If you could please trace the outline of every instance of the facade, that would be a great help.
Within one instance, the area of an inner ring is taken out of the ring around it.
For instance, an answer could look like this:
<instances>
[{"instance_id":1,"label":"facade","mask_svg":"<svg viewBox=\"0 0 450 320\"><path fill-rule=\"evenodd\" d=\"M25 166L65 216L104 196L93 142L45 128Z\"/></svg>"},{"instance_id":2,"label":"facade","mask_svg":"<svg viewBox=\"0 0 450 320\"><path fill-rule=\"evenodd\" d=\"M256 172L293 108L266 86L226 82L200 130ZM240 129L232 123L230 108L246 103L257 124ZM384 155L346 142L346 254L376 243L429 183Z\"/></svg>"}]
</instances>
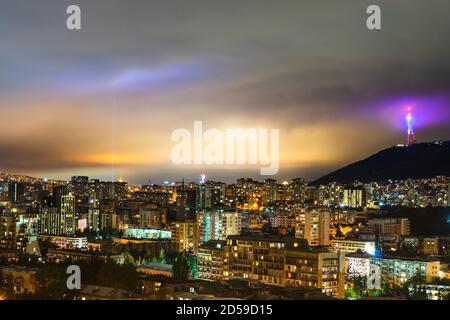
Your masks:
<instances>
[{"instance_id":1,"label":"facade","mask_svg":"<svg viewBox=\"0 0 450 320\"><path fill-rule=\"evenodd\" d=\"M71 249L88 250L88 242L86 237L79 237L59 236L51 236L53 237L49 237L50 242L56 245L58 248L63 249Z\"/></svg>"},{"instance_id":2,"label":"facade","mask_svg":"<svg viewBox=\"0 0 450 320\"><path fill-rule=\"evenodd\" d=\"M207 242L200 245L198 251L197 258L197 262L198 278L201 280L209 280L218 281L223 280L224 251L226 242L218 240L211 240Z\"/></svg>"},{"instance_id":3,"label":"facade","mask_svg":"<svg viewBox=\"0 0 450 320\"><path fill-rule=\"evenodd\" d=\"M284 287L289 286L303 286L319 288L326 294L340 298L344 297L344 257L342 253L314 251L309 250L305 240L291 237L267 235L243 235L228 237L224 252L224 279L244 279L257 280L265 284Z\"/></svg>"},{"instance_id":4,"label":"facade","mask_svg":"<svg viewBox=\"0 0 450 320\"><path fill-rule=\"evenodd\" d=\"M349 276L356 275L367 276L371 268L379 267L381 272L381 281L391 284L400 285L415 275L419 272L426 282L429 283L435 278L439 278L441 274L441 270L442 266L440 261L434 260L391 257L373 257L366 255L349 254L346 258L346 263L347 273Z\"/></svg>"},{"instance_id":5,"label":"facade","mask_svg":"<svg viewBox=\"0 0 450 320\"><path fill-rule=\"evenodd\" d=\"M296 237L306 239L310 246L328 246L330 243L330 212L326 209L313 209L311 210L307 210L306 212L297 214Z\"/></svg>"},{"instance_id":6,"label":"facade","mask_svg":"<svg viewBox=\"0 0 450 320\"><path fill-rule=\"evenodd\" d=\"M344 254L331 252L307 252L296 250L289 250L286 257L285 269L286 273L286 285L314 287L322 289L322 293L340 298L344 298Z\"/></svg>"},{"instance_id":7,"label":"facade","mask_svg":"<svg viewBox=\"0 0 450 320\"><path fill-rule=\"evenodd\" d=\"M296 220L295 217L288 216L288 215L281 214L273 217L270 217L270 225L275 228L295 228L296 224Z\"/></svg>"},{"instance_id":8,"label":"facade","mask_svg":"<svg viewBox=\"0 0 450 320\"><path fill-rule=\"evenodd\" d=\"M156 209L145 209L140 211L140 223L141 227L147 227L160 228L161 226L161 215L158 209L154 208Z\"/></svg>"},{"instance_id":9,"label":"facade","mask_svg":"<svg viewBox=\"0 0 450 320\"><path fill-rule=\"evenodd\" d=\"M38 269L29 268L25 267L9 266L0 266L0 282L4 288L8 288L15 294L35 294L37 286L36 276Z\"/></svg>"},{"instance_id":10,"label":"facade","mask_svg":"<svg viewBox=\"0 0 450 320\"><path fill-rule=\"evenodd\" d=\"M72 193L68 193L57 197L58 199L59 207L50 207L46 209L41 218L40 225L40 229L42 234L53 235L58 235L71 236L75 235L76 230L75 205L75 197Z\"/></svg>"},{"instance_id":11,"label":"facade","mask_svg":"<svg viewBox=\"0 0 450 320\"><path fill-rule=\"evenodd\" d=\"M424 255L438 255L439 253L439 238L437 237L427 237L422 239L422 250Z\"/></svg>"},{"instance_id":12,"label":"facade","mask_svg":"<svg viewBox=\"0 0 450 320\"><path fill-rule=\"evenodd\" d=\"M172 243L174 243L178 252L185 251L183 250L192 251L197 254L198 244L198 226L196 220L189 220L185 219L187 220L173 221L170 226Z\"/></svg>"},{"instance_id":13,"label":"facade","mask_svg":"<svg viewBox=\"0 0 450 320\"><path fill-rule=\"evenodd\" d=\"M370 273L370 256L366 254L367 255L355 254L347 254L345 257L345 273L348 278L353 278L351 277L359 276L368 277Z\"/></svg>"},{"instance_id":14,"label":"facade","mask_svg":"<svg viewBox=\"0 0 450 320\"><path fill-rule=\"evenodd\" d=\"M61 217L61 234L66 235L74 235L76 230L75 215L75 196L71 193L61 196L61 207L60 211Z\"/></svg>"},{"instance_id":15,"label":"facade","mask_svg":"<svg viewBox=\"0 0 450 320\"><path fill-rule=\"evenodd\" d=\"M219 208L211 210L206 209L197 213L199 239L199 243L207 242L210 240L225 240L228 236L241 234L242 222L241 214L234 210Z\"/></svg>"},{"instance_id":16,"label":"facade","mask_svg":"<svg viewBox=\"0 0 450 320\"><path fill-rule=\"evenodd\" d=\"M123 238L130 239L171 239L172 233L170 230L161 229L153 228L129 228L124 230Z\"/></svg>"},{"instance_id":17,"label":"facade","mask_svg":"<svg viewBox=\"0 0 450 320\"><path fill-rule=\"evenodd\" d=\"M88 211L87 225L89 229L89 230L93 231L98 232L102 229L101 226L101 216L100 209L96 207L92 207L94 208L89 208Z\"/></svg>"},{"instance_id":18,"label":"facade","mask_svg":"<svg viewBox=\"0 0 450 320\"><path fill-rule=\"evenodd\" d=\"M422 275L426 282L430 283L433 278L438 278L441 267L440 261L435 261L422 259L382 258L371 258L370 263L379 266L381 269L381 276L382 280L399 285L401 284L413 276L418 272Z\"/></svg>"},{"instance_id":19,"label":"facade","mask_svg":"<svg viewBox=\"0 0 450 320\"><path fill-rule=\"evenodd\" d=\"M17 230L16 229L16 218L14 214L2 214L0 217L0 249L16 249Z\"/></svg>"},{"instance_id":20,"label":"facade","mask_svg":"<svg viewBox=\"0 0 450 320\"><path fill-rule=\"evenodd\" d=\"M344 240L332 240L331 243L332 250L335 252L352 253L360 252L361 253L367 253L374 256L376 247L374 241L366 241Z\"/></svg>"},{"instance_id":21,"label":"facade","mask_svg":"<svg viewBox=\"0 0 450 320\"><path fill-rule=\"evenodd\" d=\"M202 208L212 208L216 207L221 206L225 203L225 192L226 184L225 184L221 182L207 181L204 186L204 207Z\"/></svg>"},{"instance_id":22,"label":"facade","mask_svg":"<svg viewBox=\"0 0 450 320\"><path fill-rule=\"evenodd\" d=\"M293 180L292 178L292 183L290 184L290 188L292 195L292 200L298 203L303 203L306 199L306 184L304 179L298 178L294 178Z\"/></svg>"},{"instance_id":23,"label":"facade","mask_svg":"<svg viewBox=\"0 0 450 320\"><path fill-rule=\"evenodd\" d=\"M402 236L406 236L410 235L410 223L409 219L405 218L378 218L374 219L370 219L368 222L368 226L373 228L377 233L382 234L394 234Z\"/></svg>"},{"instance_id":24,"label":"facade","mask_svg":"<svg viewBox=\"0 0 450 320\"><path fill-rule=\"evenodd\" d=\"M362 188L345 188L343 194L343 198L342 205L343 207L352 208L361 208L366 206L366 191Z\"/></svg>"}]
</instances>

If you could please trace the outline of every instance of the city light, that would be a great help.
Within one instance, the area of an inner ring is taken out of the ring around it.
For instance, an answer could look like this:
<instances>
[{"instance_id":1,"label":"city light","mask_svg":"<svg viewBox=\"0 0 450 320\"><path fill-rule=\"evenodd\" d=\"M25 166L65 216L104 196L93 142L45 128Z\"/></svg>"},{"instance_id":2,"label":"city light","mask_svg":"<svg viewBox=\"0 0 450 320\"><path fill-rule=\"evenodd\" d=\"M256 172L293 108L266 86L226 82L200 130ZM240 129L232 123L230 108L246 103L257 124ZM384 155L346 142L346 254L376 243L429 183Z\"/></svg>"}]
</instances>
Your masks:
<instances>
[{"instance_id":1,"label":"city light","mask_svg":"<svg viewBox=\"0 0 450 320\"><path fill-rule=\"evenodd\" d=\"M396 317L371 300L450 300L450 67L448 34L450 1L382 1L370 5L364 1L134 1L90 1L2 1L0 72L0 301L2 319L63 316L81 311L81 302L60 312L50 306L41 308L4 300L56 301L144 301L137 304L101 304L99 317L83 310L78 318L107 318L106 311L111 310L117 318L188 316L209 319L226 315L285 320L304 317ZM409 305L396 308L404 319ZM435 303L425 316L438 315ZM327 308L307 300L333 305ZM5 306L14 308L10 316ZM313 312L302 312L310 305ZM363 313L354 308L363 305Z\"/></svg>"}]
</instances>

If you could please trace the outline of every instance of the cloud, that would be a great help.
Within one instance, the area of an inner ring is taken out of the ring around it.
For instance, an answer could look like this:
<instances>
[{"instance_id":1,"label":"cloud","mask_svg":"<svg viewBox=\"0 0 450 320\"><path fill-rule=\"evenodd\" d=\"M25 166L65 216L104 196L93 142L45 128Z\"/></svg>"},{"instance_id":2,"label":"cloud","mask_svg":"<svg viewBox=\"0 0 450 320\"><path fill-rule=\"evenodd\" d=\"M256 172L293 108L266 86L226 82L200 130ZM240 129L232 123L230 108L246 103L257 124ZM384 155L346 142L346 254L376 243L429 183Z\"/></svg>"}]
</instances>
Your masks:
<instances>
[{"instance_id":1,"label":"cloud","mask_svg":"<svg viewBox=\"0 0 450 320\"><path fill-rule=\"evenodd\" d=\"M281 171L309 176L320 174L347 161L356 160L382 147L400 142L403 138L401 106L404 97L414 97L420 118L418 136L423 139L448 138L447 96L450 85L450 49L445 33L435 31L450 29L448 14L450 2L413 0L379 1L383 14L383 30L372 33L365 28L365 9L371 1L263 1L159 1L135 0L126 2L117 0L77 1L82 9L82 31L70 32L65 29L65 8L73 2L66 0L44 0L37 2L22 0L5 0L0 11L0 34L2 49L0 53L0 165L1 169L31 171L43 174L56 171L87 170L94 173L107 171L114 154L120 171L132 175L139 181L139 176L190 173L191 168L176 170L170 164L170 132L177 128L191 126L193 120L203 120L208 127L242 127L261 126L280 129L287 148L283 150ZM216 175L234 175L229 171L215 170ZM432 105L433 114L419 112Z\"/></svg>"}]
</instances>

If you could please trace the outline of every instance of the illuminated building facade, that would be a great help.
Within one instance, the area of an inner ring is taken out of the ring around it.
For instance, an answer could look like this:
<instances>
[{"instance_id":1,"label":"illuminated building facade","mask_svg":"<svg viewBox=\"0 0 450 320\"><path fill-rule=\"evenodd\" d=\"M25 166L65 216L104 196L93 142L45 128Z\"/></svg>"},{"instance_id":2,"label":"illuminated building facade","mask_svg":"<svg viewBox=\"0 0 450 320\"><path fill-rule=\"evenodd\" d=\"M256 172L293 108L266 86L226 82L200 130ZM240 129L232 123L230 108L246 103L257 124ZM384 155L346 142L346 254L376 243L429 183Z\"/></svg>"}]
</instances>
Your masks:
<instances>
[{"instance_id":1,"label":"illuminated building facade","mask_svg":"<svg viewBox=\"0 0 450 320\"><path fill-rule=\"evenodd\" d=\"M287 253L285 266L286 274L286 285L314 287L322 289L322 293L340 298L344 298L344 254L331 252L308 252L296 250L289 250Z\"/></svg>"},{"instance_id":2,"label":"illuminated building facade","mask_svg":"<svg viewBox=\"0 0 450 320\"><path fill-rule=\"evenodd\" d=\"M16 228L16 219L15 215L11 213L12 214L0 214L0 249L16 249L16 239L17 235Z\"/></svg>"},{"instance_id":3,"label":"illuminated building facade","mask_svg":"<svg viewBox=\"0 0 450 320\"><path fill-rule=\"evenodd\" d=\"M229 235L240 235L242 223L241 214L232 209L226 208L217 208L215 209L206 209L197 213L198 231L199 242L202 243L207 242L210 240L225 240Z\"/></svg>"},{"instance_id":4,"label":"illuminated building facade","mask_svg":"<svg viewBox=\"0 0 450 320\"><path fill-rule=\"evenodd\" d=\"M330 243L330 212L326 209L309 209L296 215L297 222L296 231L296 237L306 239L310 246L328 246Z\"/></svg>"},{"instance_id":5,"label":"illuminated building facade","mask_svg":"<svg viewBox=\"0 0 450 320\"><path fill-rule=\"evenodd\" d=\"M88 250L88 242L86 237L80 237L60 236L50 236L52 237L48 237L50 242L56 245L58 248L63 249L73 250L74 249L84 250Z\"/></svg>"},{"instance_id":6,"label":"illuminated building facade","mask_svg":"<svg viewBox=\"0 0 450 320\"><path fill-rule=\"evenodd\" d=\"M200 280L206 280L219 281L223 280L224 253L225 241L215 240L211 240L207 242L200 245L198 250L197 261L197 266L198 276Z\"/></svg>"},{"instance_id":7,"label":"illuminated building facade","mask_svg":"<svg viewBox=\"0 0 450 320\"><path fill-rule=\"evenodd\" d=\"M437 237L424 237L422 241L422 251L424 255L435 255L439 254L439 238Z\"/></svg>"},{"instance_id":8,"label":"illuminated building facade","mask_svg":"<svg viewBox=\"0 0 450 320\"><path fill-rule=\"evenodd\" d=\"M370 264L371 264L381 267L381 280L390 283L400 285L418 273L422 276L427 283L430 283L433 278L438 278L441 270L441 261L436 261L424 259L400 258L390 258L386 257L382 258L370 257Z\"/></svg>"},{"instance_id":9,"label":"illuminated building facade","mask_svg":"<svg viewBox=\"0 0 450 320\"><path fill-rule=\"evenodd\" d=\"M344 255L340 253L315 251L308 250L305 240L288 237L269 235L241 235L228 237L224 252L224 264L223 273L224 279L247 279L257 280L263 283L276 286L303 286L319 288L327 295L343 298L344 291Z\"/></svg>"},{"instance_id":10,"label":"illuminated building facade","mask_svg":"<svg viewBox=\"0 0 450 320\"><path fill-rule=\"evenodd\" d=\"M428 284L435 278L439 278L442 273L441 270L443 266L440 261L435 260L394 257L376 257L367 255L353 254L348 254L346 257L346 266L347 276L368 276L370 268L379 267L381 271L381 281L391 284L401 285L406 281L419 273Z\"/></svg>"},{"instance_id":11,"label":"illuminated building facade","mask_svg":"<svg viewBox=\"0 0 450 320\"><path fill-rule=\"evenodd\" d=\"M151 228L129 228L124 230L124 232L123 237L127 239L171 239L172 234L170 230Z\"/></svg>"},{"instance_id":12,"label":"illuminated building facade","mask_svg":"<svg viewBox=\"0 0 450 320\"><path fill-rule=\"evenodd\" d=\"M172 243L174 243L178 252L186 250L188 251L192 251L197 254L198 244L198 225L196 220L185 220L173 221L170 226Z\"/></svg>"},{"instance_id":13,"label":"illuminated building facade","mask_svg":"<svg viewBox=\"0 0 450 320\"><path fill-rule=\"evenodd\" d=\"M363 253L367 253L371 255L375 255L375 248L376 250L375 242L371 241L366 241L344 240L340 240L336 239L331 241L331 245L333 252L354 253L358 252Z\"/></svg>"},{"instance_id":14,"label":"illuminated building facade","mask_svg":"<svg viewBox=\"0 0 450 320\"><path fill-rule=\"evenodd\" d=\"M75 196L71 193L61 196L60 220L61 226L61 234L66 235L74 235L76 230L75 215Z\"/></svg>"},{"instance_id":15,"label":"illuminated building facade","mask_svg":"<svg viewBox=\"0 0 450 320\"><path fill-rule=\"evenodd\" d=\"M342 206L348 208L361 208L366 206L366 193L365 189L361 188L346 188L343 193L343 197Z\"/></svg>"}]
</instances>

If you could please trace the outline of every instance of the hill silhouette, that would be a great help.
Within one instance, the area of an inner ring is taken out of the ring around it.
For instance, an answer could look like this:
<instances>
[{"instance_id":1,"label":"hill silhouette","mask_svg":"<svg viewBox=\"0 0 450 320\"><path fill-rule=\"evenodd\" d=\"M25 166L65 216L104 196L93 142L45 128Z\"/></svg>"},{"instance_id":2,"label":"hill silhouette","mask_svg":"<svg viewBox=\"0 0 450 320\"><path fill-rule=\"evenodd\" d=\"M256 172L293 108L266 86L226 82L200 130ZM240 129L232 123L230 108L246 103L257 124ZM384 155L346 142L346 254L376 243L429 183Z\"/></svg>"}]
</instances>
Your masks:
<instances>
[{"instance_id":1,"label":"hill silhouette","mask_svg":"<svg viewBox=\"0 0 450 320\"><path fill-rule=\"evenodd\" d=\"M441 142L422 143L418 143L408 146L395 146L381 151L363 160L351 164L328 174L318 179L311 184L315 185L326 184L334 181L342 183L350 183L356 180L363 182L382 181L391 179L424 178L431 178L439 175L450 176L450 141Z\"/></svg>"}]
</instances>

